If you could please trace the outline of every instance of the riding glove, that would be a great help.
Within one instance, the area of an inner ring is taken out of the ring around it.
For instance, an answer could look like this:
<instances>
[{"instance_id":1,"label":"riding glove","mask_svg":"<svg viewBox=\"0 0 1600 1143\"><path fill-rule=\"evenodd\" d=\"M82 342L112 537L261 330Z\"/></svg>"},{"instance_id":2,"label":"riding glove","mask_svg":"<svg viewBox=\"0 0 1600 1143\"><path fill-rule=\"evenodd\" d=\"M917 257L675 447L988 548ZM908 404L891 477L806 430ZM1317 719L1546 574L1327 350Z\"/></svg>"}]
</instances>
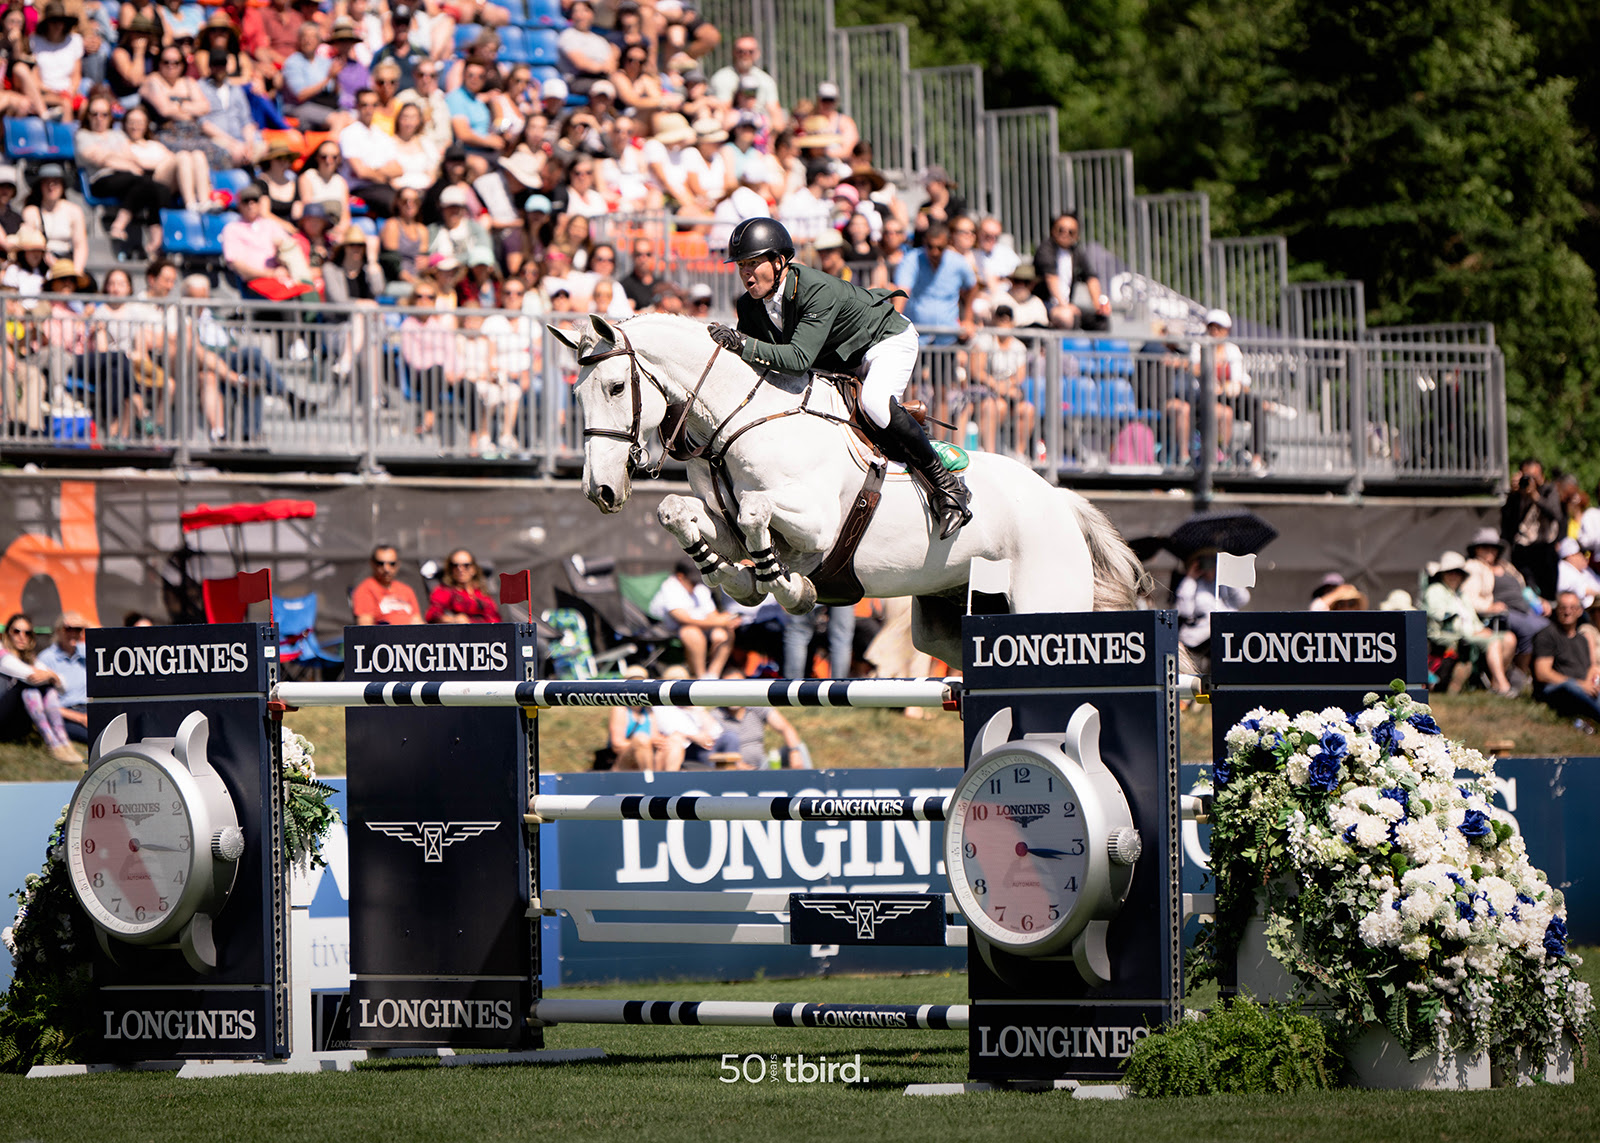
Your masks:
<instances>
[{"instance_id":1,"label":"riding glove","mask_svg":"<svg viewBox=\"0 0 1600 1143\"><path fill-rule=\"evenodd\" d=\"M711 339L724 349L736 354L741 354L745 340L745 336L733 328L717 323L713 323L708 327L708 332Z\"/></svg>"}]
</instances>

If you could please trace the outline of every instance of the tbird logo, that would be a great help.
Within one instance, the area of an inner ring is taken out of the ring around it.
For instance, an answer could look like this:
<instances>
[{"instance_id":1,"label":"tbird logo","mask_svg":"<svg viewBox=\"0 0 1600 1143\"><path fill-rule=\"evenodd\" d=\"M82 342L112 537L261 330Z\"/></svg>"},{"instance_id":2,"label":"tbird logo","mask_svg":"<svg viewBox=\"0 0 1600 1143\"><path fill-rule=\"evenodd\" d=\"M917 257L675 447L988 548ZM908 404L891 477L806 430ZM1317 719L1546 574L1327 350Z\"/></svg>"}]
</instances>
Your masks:
<instances>
[{"instance_id":1,"label":"tbird logo","mask_svg":"<svg viewBox=\"0 0 1600 1143\"><path fill-rule=\"evenodd\" d=\"M425 863L442 863L443 851L446 847L494 830L502 823L495 821L465 822L367 822L369 829L403 841L407 841L423 849Z\"/></svg>"},{"instance_id":2,"label":"tbird logo","mask_svg":"<svg viewBox=\"0 0 1600 1143\"><path fill-rule=\"evenodd\" d=\"M933 902L929 900L890 902L875 900L823 899L819 900L801 899L795 902L801 907L855 925L857 938L863 940L874 940L877 925L929 908Z\"/></svg>"}]
</instances>

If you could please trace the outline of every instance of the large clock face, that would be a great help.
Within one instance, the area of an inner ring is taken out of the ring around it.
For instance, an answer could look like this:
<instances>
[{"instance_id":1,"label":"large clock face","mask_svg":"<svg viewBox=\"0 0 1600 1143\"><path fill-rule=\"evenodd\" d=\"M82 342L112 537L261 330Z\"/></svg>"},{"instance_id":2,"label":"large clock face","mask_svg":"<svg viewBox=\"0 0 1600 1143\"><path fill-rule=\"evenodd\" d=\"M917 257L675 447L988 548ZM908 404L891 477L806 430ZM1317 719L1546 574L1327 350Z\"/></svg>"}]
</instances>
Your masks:
<instances>
[{"instance_id":1,"label":"large clock face","mask_svg":"<svg viewBox=\"0 0 1600 1143\"><path fill-rule=\"evenodd\" d=\"M1043 943L1067 924L1084 889L1089 870L1091 838L1081 797L1063 771L1029 751L999 751L963 777L948 829L951 879L965 916L992 940L1015 947Z\"/></svg>"},{"instance_id":2,"label":"large clock face","mask_svg":"<svg viewBox=\"0 0 1600 1143\"><path fill-rule=\"evenodd\" d=\"M190 881L196 839L187 800L167 771L148 760L129 755L111 755L87 777L74 804L67 831L69 868L80 898L99 924L121 936L145 934L169 921Z\"/></svg>"}]
</instances>

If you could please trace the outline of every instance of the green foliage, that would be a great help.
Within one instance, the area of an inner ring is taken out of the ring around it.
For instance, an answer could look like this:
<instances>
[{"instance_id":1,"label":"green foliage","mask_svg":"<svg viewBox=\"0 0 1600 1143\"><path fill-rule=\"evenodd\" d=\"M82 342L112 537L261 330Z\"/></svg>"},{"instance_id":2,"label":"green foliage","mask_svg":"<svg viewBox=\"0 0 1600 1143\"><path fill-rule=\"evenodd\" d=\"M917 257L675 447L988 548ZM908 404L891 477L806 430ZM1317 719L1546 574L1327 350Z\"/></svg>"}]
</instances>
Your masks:
<instances>
[{"instance_id":1,"label":"green foliage","mask_svg":"<svg viewBox=\"0 0 1600 1143\"><path fill-rule=\"evenodd\" d=\"M1218 1007L1202 1017L1182 1020L1137 1041L1126 1070L1125 1080L1137 1095L1151 1097L1232 1094L1287 1093L1330 1088L1339 1064L1322 1023L1289 1006L1262 1006L1242 997L1227 1007Z\"/></svg>"},{"instance_id":2,"label":"green foliage","mask_svg":"<svg viewBox=\"0 0 1600 1143\"><path fill-rule=\"evenodd\" d=\"M1598 164L1592 138L1600 121L1600 75L1592 10L1569 0L1510 6L1499 0L1147 0L1134 4L975 0L840 0L838 23L910 22L915 65L981 62L989 107L1049 104L1060 107L1063 147L1130 146L1144 190L1206 190L1215 234L1286 233L1296 279L1358 278L1365 283L1370 325L1492 321L1506 358L1507 422L1511 455L1533 454L1590 482L1600 475L1600 404L1591 381L1600 371L1595 265L1600 265L1600 213L1589 199Z\"/></svg>"},{"instance_id":3,"label":"green foliage","mask_svg":"<svg viewBox=\"0 0 1600 1143\"><path fill-rule=\"evenodd\" d=\"M0 997L0 1072L23 1072L35 1065L72 1061L76 1043L92 1029L91 962L93 941L91 923L73 893L60 846L65 818L65 809L47 845L47 857L40 873L29 875L22 890L12 895L21 903L11 934L14 973L10 990Z\"/></svg>"}]
</instances>

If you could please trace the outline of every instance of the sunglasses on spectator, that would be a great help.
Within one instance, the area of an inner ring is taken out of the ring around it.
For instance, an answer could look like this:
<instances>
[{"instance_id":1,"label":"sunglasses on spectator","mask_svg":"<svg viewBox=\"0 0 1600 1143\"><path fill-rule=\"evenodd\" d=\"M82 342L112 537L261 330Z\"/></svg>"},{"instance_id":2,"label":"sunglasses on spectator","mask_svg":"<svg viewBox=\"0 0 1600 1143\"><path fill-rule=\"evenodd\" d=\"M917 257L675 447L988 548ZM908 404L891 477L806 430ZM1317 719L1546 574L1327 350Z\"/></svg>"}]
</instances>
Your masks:
<instances>
[{"instance_id":1,"label":"sunglasses on spectator","mask_svg":"<svg viewBox=\"0 0 1600 1143\"><path fill-rule=\"evenodd\" d=\"M82 626L78 626L64 625L59 629L69 633L83 633L86 629Z\"/></svg>"},{"instance_id":2,"label":"sunglasses on spectator","mask_svg":"<svg viewBox=\"0 0 1600 1143\"><path fill-rule=\"evenodd\" d=\"M597 262L601 261L614 262L615 260L614 256L609 254L594 254L591 260Z\"/></svg>"},{"instance_id":3,"label":"sunglasses on spectator","mask_svg":"<svg viewBox=\"0 0 1600 1143\"><path fill-rule=\"evenodd\" d=\"M450 567L455 568L475 568L476 566L475 562L471 561L462 562L458 561L451 561Z\"/></svg>"},{"instance_id":4,"label":"sunglasses on spectator","mask_svg":"<svg viewBox=\"0 0 1600 1143\"><path fill-rule=\"evenodd\" d=\"M181 56L176 58L170 57L162 57L159 62L161 66L181 66L185 61Z\"/></svg>"},{"instance_id":5,"label":"sunglasses on spectator","mask_svg":"<svg viewBox=\"0 0 1600 1143\"><path fill-rule=\"evenodd\" d=\"M695 299L691 301L691 306L694 308L709 308L712 304L709 299Z\"/></svg>"},{"instance_id":6,"label":"sunglasses on spectator","mask_svg":"<svg viewBox=\"0 0 1600 1143\"><path fill-rule=\"evenodd\" d=\"M977 232L973 228L967 227L960 227L956 228L951 228L950 233L957 235L973 235Z\"/></svg>"},{"instance_id":7,"label":"sunglasses on spectator","mask_svg":"<svg viewBox=\"0 0 1600 1143\"><path fill-rule=\"evenodd\" d=\"M17 637L30 636L34 633L31 628L17 627L10 628L10 634Z\"/></svg>"},{"instance_id":8,"label":"sunglasses on spectator","mask_svg":"<svg viewBox=\"0 0 1600 1143\"><path fill-rule=\"evenodd\" d=\"M381 567L391 567L398 566L398 560L379 560L375 559L371 562L376 566Z\"/></svg>"}]
</instances>

